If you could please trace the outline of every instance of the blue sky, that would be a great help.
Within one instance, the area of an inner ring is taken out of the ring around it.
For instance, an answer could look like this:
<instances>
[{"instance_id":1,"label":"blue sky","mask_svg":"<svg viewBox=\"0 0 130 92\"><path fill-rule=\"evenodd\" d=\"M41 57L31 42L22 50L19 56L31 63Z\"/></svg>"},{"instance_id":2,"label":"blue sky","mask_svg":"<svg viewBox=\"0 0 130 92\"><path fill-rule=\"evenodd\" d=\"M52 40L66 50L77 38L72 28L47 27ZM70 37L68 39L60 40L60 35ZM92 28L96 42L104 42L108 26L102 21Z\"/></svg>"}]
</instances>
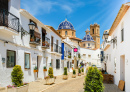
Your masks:
<instances>
[{"instance_id":1,"label":"blue sky","mask_svg":"<svg viewBox=\"0 0 130 92\"><path fill-rule=\"evenodd\" d=\"M130 0L21 0L21 8L26 10L29 12L38 19L46 25L50 25L57 29L59 24L63 21L65 20L67 14L67 20L71 22L73 25L76 31L76 35L77 37L82 39L83 38L85 34L85 31L88 27L90 30L90 24L92 24L96 23L100 24L101 44L102 42L102 35L104 30L110 29L115 18L120 8L123 3L130 2Z\"/></svg>"}]
</instances>

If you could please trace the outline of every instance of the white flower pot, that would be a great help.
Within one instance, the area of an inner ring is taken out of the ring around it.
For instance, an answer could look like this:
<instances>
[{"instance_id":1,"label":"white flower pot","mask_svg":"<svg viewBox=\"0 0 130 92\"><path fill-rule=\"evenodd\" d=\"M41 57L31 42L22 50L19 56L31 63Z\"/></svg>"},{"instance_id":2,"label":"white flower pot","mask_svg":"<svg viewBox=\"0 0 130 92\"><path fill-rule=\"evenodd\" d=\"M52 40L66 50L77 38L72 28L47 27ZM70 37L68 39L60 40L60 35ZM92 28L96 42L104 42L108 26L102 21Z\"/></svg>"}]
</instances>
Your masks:
<instances>
[{"instance_id":1,"label":"white flower pot","mask_svg":"<svg viewBox=\"0 0 130 92\"><path fill-rule=\"evenodd\" d=\"M54 83L55 82L55 78L49 78L47 79L46 80L46 84L49 85Z\"/></svg>"},{"instance_id":2,"label":"white flower pot","mask_svg":"<svg viewBox=\"0 0 130 92\"><path fill-rule=\"evenodd\" d=\"M81 73L78 73L78 76L81 76Z\"/></svg>"},{"instance_id":3,"label":"white flower pot","mask_svg":"<svg viewBox=\"0 0 130 92\"><path fill-rule=\"evenodd\" d=\"M29 84L19 87L13 88L7 88L7 92L28 92L28 90Z\"/></svg>"},{"instance_id":4,"label":"white flower pot","mask_svg":"<svg viewBox=\"0 0 130 92\"><path fill-rule=\"evenodd\" d=\"M82 75L84 75L84 72L81 72Z\"/></svg>"},{"instance_id":5,"label":"white flower pot","mask_svg":"<svg viewBox=\"0 0 130 92\"><path fill-rule=\"evenodd\" d=\"M68 79L68 75L63 75L63 79L66 80Z\"/></svg>"},{"instance_id":6,"label":"white flower pot","mask_svg":"<svg viewBox=\"0 0 130 92\"><path fill-rule=\"evenodd\" d=\"M76 78L76 74L72 74L72 78Z\"/></svg>"},{"instance_id":7,"label":"white flower pot","mask_svg":"<svg viewBox=\"0 0 130 92\"><path fill-rule=\"evenodd\" d=\"M6 92L6 89L4 87L0 87L0 92Z\"/></svg>"}]
</instances>

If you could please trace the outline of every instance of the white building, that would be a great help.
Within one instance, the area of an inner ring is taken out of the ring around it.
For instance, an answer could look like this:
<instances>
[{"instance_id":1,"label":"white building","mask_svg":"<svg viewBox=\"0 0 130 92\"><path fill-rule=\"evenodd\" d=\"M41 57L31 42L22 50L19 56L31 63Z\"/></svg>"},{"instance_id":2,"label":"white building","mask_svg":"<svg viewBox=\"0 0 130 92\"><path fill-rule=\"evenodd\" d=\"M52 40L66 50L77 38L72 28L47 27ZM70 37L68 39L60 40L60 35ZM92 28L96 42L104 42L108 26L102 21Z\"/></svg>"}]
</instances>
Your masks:
<instances>
[{"instance_id":1,"label":"white building","mask_svg":"<svg viewBox=\"0 0 130 92\"><path fill-rule=\"evenodd\" d=\"M103 44L104 46L105 61L107 62L107 72L110 74L114 75L114 82L117 86L120 80L126 81L125 82L125 92L130 92L130 78L129 80L130 76L130 72L129 74L130 66L130 62L129 64L130 58L130 47L129 49L130 43L130 39L129 41L130 37L129 35L130 31L129 32L130 28L130 25L129 27L130 21L130 3L125 3L127 4L123 4L119 11L119 12L109 32L109 36ZM105 38L104 39L105 41Z\"/></svg>"},{"instance_id":2,"label":"white building","mask_svg":"<svg viewBox=\"0 0 130 92\"><path fill-rule=\"evenodd\" d=\"M23 71L24 75L24 82L29 82L37 80L37 78L45 78L43 77L47 76L47 71L45 74L43 71L43 67L46 66L48 70L50 66L52 66L54 70L54 74L55 76L63 74L63 71L61 71L61 66L60 68L61 62L61 41L62 37L52 28L54 27L46 26L37 19L30 14L26 11L22 9L20 9L20 0L6 0L2 2L4 3L0 3L0 7L1 7L5 4L7 4L7 7L4 6L4 9L7 8L7 11L1 11L0 16L2 16L3 21L0 21L0 68L0 85L2 86L6 86L10 84L12 84L11 79L11 74L12 70L15 65L20 65ZM34 31L29 29L29 28L28 24L33 22L35 25L35 27ZM35 66L37 66L38 70L37 74L33 72ZM3 15L5 12L5 16Z\"/></svg>"}]
</instances>

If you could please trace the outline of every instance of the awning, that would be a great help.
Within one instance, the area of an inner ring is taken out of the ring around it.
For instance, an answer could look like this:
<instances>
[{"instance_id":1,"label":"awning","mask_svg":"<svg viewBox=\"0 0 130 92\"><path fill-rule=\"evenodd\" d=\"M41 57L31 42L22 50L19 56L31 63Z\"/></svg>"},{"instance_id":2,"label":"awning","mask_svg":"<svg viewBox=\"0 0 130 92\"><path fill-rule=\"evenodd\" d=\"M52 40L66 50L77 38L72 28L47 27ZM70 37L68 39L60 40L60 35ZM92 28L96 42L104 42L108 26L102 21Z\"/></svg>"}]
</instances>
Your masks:
<instances>
[{"instance_id":1,"label":"awning","mask_svg":"<svg viewBox=\"0 0 130 92\"><path fill-rule=\"evenodd\" d=\"M35 28L34 35L36 37L40 39L41 39L41 35L38 29L39 28Z\"/></svg>"}]
</instances>

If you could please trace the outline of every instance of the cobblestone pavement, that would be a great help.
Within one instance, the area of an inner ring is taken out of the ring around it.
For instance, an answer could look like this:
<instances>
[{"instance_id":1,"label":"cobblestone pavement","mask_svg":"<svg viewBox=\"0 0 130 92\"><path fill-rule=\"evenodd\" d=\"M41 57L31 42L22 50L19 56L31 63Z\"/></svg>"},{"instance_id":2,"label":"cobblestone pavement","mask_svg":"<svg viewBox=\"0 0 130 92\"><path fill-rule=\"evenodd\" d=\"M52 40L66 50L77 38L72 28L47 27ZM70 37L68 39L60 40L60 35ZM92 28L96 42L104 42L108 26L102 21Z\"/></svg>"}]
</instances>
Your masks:
<instances>
[{"instance_id":1,"label":"cobblestone pavement","mask_svg":"<svg viewBox=\"0 0 130 92\"><path fill-rule=\"evenodd\" d=\"M52 88L57 85L61 85L60 84L68 82L69 84L69 81L74 80L78 80L80 78L83 80L84 80L84 76L86 75L79 76L76 76L76 78L72 78L72 72L68 73L68 79L66 80L61 79L63 78L63 75L57 76L56 81L55 79L55 84L49 85L45 85L45 80L44 79L42 80L31 82L29 85L29 92L43 92L48 89ZM77 72L79 71L77 70L76 70ZM81 78L81 77L82 77L83 78ZM83 85L83 82L82 83ZM52 92L53 92L53 91L52 90Z\"/></svg>"},{"instance_id":2,"label":"cobblestone pavement","mask_svg":"<svg viewBox=\"0 0 130 92\"><path fill-rule=\"evenodd\" d=\"M43 92L83 92L83 86L84 88L83 84L84 80L84 76L81 76L81 77L77 79L78 78L72 79L74 80L67 81L58 85L56 85L56 86L49 89Z\"/></svg>"},{"instance_id":3,"label":"cobblestone pavement","mask_svg":"<svg viewBox=\"0 0 130 92\"><path fill-rule=\"evenodd\" d=\"M120 89L114 84L104 84L105 88L104 92L126 92L124 91L120 91Z\"/></svg>"}]
</instances>

